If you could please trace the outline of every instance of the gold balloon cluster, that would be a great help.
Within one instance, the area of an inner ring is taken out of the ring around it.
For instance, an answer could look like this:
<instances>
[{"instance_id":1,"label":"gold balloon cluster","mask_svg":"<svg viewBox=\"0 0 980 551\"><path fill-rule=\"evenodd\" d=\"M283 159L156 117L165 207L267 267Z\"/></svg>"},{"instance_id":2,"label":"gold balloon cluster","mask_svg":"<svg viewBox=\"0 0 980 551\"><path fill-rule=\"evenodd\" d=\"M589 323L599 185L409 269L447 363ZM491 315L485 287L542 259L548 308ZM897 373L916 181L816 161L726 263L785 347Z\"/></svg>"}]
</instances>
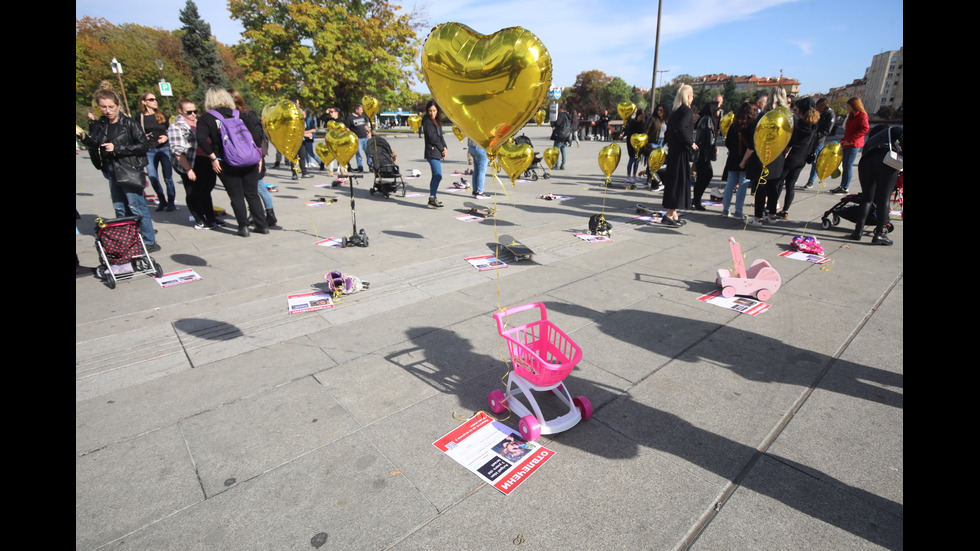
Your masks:
<instances>
[{"instance_id":1,"label":"gold balloon cluster","mask_svg":"<svg viewBox=\"0 0 980 551\"><path fill-rule=\"evenodd\" d=\"M267 105L262 109L261 116L263 127L272 144L286 159L291 161L295 159L302 144L305 128L304 113L292 102L285 99L277 103Z\"/></svg>"},{"instance_id":2,"label":"gold balloon cluster","mask_svg":"<svg viewBox=\"0 0 980 551\"><path fill-rule=\"evenodd\" d=\"M492 160L509 140L545 102L552 78L552 61L548 50L536 35L520 27L505 28L490 35L483 35L462 24L451 22L435 26L426 39L421 49L421 70L425 81L436 102L467 136L484 149ZM517 154L515 148L508 148L506 155L512 170L517 157L524 158L524 153Z\"/></svg>"}]
</instances>

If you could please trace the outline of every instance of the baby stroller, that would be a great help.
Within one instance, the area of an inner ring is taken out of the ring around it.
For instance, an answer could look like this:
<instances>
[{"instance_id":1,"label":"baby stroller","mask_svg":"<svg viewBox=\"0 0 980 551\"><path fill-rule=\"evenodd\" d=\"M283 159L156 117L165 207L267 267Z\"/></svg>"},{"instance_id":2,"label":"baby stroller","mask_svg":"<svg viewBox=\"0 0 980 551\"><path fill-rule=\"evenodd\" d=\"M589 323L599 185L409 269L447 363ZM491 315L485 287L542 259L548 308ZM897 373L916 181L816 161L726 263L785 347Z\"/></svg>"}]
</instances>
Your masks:
<instances>
[{"instance_id":1,"label":"baby stroller","mask_svg":"<svg viewBox=\"0 0 980 551\"><path fill-rule=\"evenodd\" d=\"M531 164L521 177L524 179L529 179L533 181L538 180L537 170L543 170L540 164L542 157L540 154L535 153ZM533 147L530 139L525 135L523 134L514 138L515 145L528 145ZM550 178L550 173L547 171L543 171L543 176L546 180Z\"/></svg>"},{"instance_id":2,"label":"baby stroller","mask_svg":"<svg viewBox=\"0 0 980 551\"><path fill-rule=\"evenodd\" d=\"M406 187L398 166L395 164L392 150L387 140L381 137L372 137L365 143L365 152L374 175L373 187L369 190L371 194L380 193L386 198L397 191L400 183L400 197L404 197L406 193Z\"/></svg>"},{"instance_id":3,"label":"baby stroller","mask_svg":"<svg viewBox=\"0 0 980 551\"><path fill-rule=\"evenodd\" d=\"M840 225L841 217L853 223L857 224L862 212L861 204L863 201L861 194L849 194L844 197L830 209L823 214L821 221L822 228L826 230L832 228L830 227ZM875 205L872 201L871 206L864 224L866 226L873 227L877 226L878 218ZM885 233L889 233L894 230L894 226L891 222L887 222L884 228ZM889 215L885 212L885 216Z\"/></svg>"},{"instance_id":4,"label":"baby stroller","mask_svg":"<svg viewBox=\"0 0 980 551\"><path fill-rule=\"evenodd\" d=\"M132 216L109 220L96 219L96 247L100 256L101 263L96 270L97 278L104 279L109 289L114 289L118 280L131 278L138 274L147 274L159 278L164 274L161 266L149 255L138 228L142 220L142 216Z\"/></svg>"},{"instance_id":5,"label":"baby stroller","mask_svg":"<svg viewBox=\"0 0 980 551\"><path fill-rule=\"evenodd\" d=\"M499 333L507 342L514 368L508 375L508 390L506 395L500 389L490 392L489 405L494 413L502 413L508 408L520 417L519 429L523 438L528 441L536 440L543 434L552 434L567 430L592 416L593 411L590 401L584 396L572 398L563 381L582 358L581 349L565 334L548 320L545 306L541 303L532 303L496 312L493 316L497 323ZM552 419L545 419L540 407L531 391L549 392L556 397L570 410L563 415ZM535 308L540 308L540 320L524 325L505 330L503 317ZM524 396L531 409L517 399Z\"/></svg>"}]
</instances>

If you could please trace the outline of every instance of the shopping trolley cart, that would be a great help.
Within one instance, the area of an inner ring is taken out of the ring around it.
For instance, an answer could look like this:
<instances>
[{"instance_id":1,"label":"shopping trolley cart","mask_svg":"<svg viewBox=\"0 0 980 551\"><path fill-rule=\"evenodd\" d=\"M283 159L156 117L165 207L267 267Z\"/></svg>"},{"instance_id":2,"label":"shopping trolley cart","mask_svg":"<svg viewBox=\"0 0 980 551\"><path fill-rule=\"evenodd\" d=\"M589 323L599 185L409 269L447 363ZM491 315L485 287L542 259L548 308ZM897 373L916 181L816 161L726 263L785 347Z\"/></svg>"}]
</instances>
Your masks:
<instances>
[{"instance_id":1,"label":"shopping trolley cart","mask_svg":"<svg viewBox=\"0 0 980 551\"><path fill-rule=\"evenodd\" d=\"M547 319L547 311L543 303L531 303L497 312L493 316L496 320L499 333L507 342L514 369L508 375L507 394L498 389L489 394L490 409L497 414L509 409L520 417L519 429L526 441L536 440L543 434L551 434L568 430L581 421L592 417L592 407L590 401L584 396L572 398L563 381L582 358L581 349L564 333ZM569 408L569 412L552 419L545 419L532 391L543 392L549 391ZM527 324L508 329L504 329L504 317L528 310L540 308L540 320ZM517 398L522 396L528 402L530 409Z\"/></svg>"}]
</instances>

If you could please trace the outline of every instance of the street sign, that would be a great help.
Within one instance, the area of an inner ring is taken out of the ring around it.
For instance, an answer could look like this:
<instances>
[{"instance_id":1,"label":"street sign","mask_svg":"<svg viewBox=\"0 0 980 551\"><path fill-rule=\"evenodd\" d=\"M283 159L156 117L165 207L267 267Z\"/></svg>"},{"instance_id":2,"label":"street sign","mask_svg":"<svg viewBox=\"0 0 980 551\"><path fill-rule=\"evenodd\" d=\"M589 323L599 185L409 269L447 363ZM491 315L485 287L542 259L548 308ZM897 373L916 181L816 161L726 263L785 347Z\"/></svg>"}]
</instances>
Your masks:
<instances>
[{"instance_id":1,"label":"street sign","mask_svg":"<svg viewBox=\"0 0 980 551\"><path fill-rule=\"evenodd\" d=\"M173 96L171 84L165 81L162 81L159 83L160 95L165 96Z\"/></svg>"}]
</instances>

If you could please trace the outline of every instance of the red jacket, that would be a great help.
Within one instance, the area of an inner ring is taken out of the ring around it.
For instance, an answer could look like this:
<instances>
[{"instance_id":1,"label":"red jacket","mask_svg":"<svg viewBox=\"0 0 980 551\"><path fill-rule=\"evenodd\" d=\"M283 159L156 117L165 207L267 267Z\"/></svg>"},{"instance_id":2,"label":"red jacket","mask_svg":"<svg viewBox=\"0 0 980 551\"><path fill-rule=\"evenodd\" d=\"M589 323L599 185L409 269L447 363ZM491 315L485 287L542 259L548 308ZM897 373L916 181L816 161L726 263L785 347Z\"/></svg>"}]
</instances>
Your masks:
<instances>
[{"instance_id":1,"label":"red jacket","mask_svg":"<svg viewBox=\"0 0 980 551\"><path fill-rule=\"evenodd\" d=\"M856 111L848 117L845 123L845 134L843 140L848 143L844 148L852 147L863 148L865 143L865 136L869 130L869 119L867 113Z\"/></svg>"}]
</instances>

